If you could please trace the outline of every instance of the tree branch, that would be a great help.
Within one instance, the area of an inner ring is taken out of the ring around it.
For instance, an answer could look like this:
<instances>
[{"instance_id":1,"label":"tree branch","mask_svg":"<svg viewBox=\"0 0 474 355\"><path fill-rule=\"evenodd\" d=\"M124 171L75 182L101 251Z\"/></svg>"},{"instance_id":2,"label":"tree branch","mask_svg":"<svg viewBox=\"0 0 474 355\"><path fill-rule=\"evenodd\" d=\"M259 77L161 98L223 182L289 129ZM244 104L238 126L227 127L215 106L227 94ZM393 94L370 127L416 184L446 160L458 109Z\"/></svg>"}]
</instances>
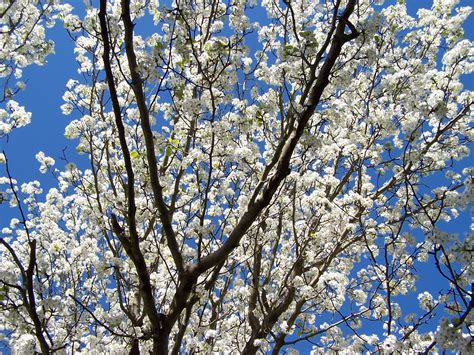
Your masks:
<instances>
[{"instance_id":1,"label":"tree branch","mask_svg":"<svg viewBox=\"0 0 474 355\"><path fill-rule=\"evenodd\" d=\"M177 270L181 275L184 271L183 262L176 236L172 226L171 214L164 201L163 193L163 189L159 181L157 162L155 151L155 146L152 129L151 129L149 113L143 89L137 61L134 49L133 38L133 24L130 15L130 0L121 0L122 10L122 19L125 31L125 47L131 78L131 85L134 92L140 116L140 122L145 141L147 160L154 200L160 214L160 218L165 232L167 243L175 263Z\"/></svg>"}]
</instances>

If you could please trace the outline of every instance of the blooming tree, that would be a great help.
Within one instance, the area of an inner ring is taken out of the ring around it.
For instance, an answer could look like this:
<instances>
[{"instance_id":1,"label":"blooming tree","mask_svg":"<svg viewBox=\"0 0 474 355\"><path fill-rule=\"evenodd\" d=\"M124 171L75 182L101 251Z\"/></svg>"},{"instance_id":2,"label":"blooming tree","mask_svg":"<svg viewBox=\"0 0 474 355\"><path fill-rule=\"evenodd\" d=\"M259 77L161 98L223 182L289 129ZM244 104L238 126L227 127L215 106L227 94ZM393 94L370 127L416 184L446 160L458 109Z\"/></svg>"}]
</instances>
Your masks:
<instances>
[{"instance_id":1,"label":"blooming tree","mask_svg":"<svg viewBox=\"0 0 474 355\"><path fill-rule=\"evenodd\" d=\"M55 167L55 160L39 152L40 171L54 176L58 185L44 194L38 181L18 183L8 168L8 155L3 153L2 201L16 210L19 216L4 224L0 237L0 325L14 353L42 353L255 353L288 351L310 341L315 353L326 351L425 352L439 350L470 351L473 332L473 233L453 235L444 231L439 223L452 220L473 201L473 169L459 167L458 162L467 157L473 136L471 111L474 94L462 88L462 75L474 71L473 43L463 38L463 24L471 10L452 0L435 0L431 9L421 9L412 18L403 0L389 6L373 0L265 0L260 3L242 0L178 0L162 4L146 0L87 1L77 10L56 0L2 0L0 6L0 75L3 79L0 115L0 133L4 138L15 128L29 123L30 114L12 98L25 85L19 81L23 66L42 63L54 44L45 40L45 27L61 20L74 41L79 69L67 83L62 112L72 117L64 135L77 143L77 152L88 156L89 166ZM416 289L421 262L430 265L435 290Z\"/></svg>"}]
</instances>

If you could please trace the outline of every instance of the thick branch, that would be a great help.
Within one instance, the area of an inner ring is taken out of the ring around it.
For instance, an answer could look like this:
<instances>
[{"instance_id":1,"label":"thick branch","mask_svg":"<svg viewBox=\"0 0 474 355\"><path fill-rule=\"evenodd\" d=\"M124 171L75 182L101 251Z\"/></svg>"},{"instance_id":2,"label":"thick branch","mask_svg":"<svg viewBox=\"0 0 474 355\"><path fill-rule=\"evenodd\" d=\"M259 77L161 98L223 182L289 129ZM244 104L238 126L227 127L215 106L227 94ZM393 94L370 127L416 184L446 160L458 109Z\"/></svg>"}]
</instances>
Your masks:
<instances>
[{"instance_id":1,"label":"thick branch","mask_svg":"<svg viewBox=\"0 0 474 355\"><path fill-rule=\"evenodd\" d=\"M99 16L101 29L101 34L104 47L103 59L117 127L121 147L124 158L127 176L128 214L129 238L125 235L124 231L119 225L115 215L112 215L112 225L115 232L121 241L127 253L134 263L140 283L140 292L144 301L144 309L152 325L154 337L154 354L163 354L167 352L167 343L163 338L167 338L168 328L156 308L153 292L148 271L144 257L140 250L135 217L136 212L134 182L134 175L129 150L127 145L124 126L122 120L120 106L117 94L109 56L110 52L110 47L106 12L107 4L107 0L101 0ZM164 352L160 346L166 347Z\"/></svg>"},{"instance_id":2,"label":"thick branch","mask_svg":"<svg viewBox=\"0 0 474 355\"><path fill-rule=\"evenodd\" d=\"M50 354L50 347L45 338L43 334L43 325L36 310L36 301L34 291L34 280L33 282L34 269L36 265L36 241L34 238L29 244L30 249L29 262L28 268L26 270L25 288L28 296L28 303L25 305L27 308L34 325L35 329L36 336L40 344L40 347L43 354Z\"/></svg>"},{"instance_id":3,"label":"thick branch","mask_svg":"<svg viewBox=\"0 0 474 355\"><path fill-rule=\"evenodd\" d=\"M113 111L121 148L124 160L127 177L127 191L126 189L128 208L128 225L130 230L130 234L136 234L136 221L135 217L136 213L135 194L134 185L135 179L130 154L127 143L125 129L122 119L122 115L117 92L109 55L111 51L108 30L106 13L107 1L101 0L99 16L101 31L101 35L104 49L102 57L112 104Z\"/></svg>"},{"instance_id":4,"label":"thick branch","mask_svg":"<svg viewBox=\"0 0 474 355\"><path fill-rule=\"evenodd\" d=\"M167 243L172 255L177 269L179 273L183 273L184 269L182 257L180 252L175 233L172 227L171 213L165 203L163 196L163 189L159 182L159 178L153 133L151 127L149 113L145 98L142 84L142 80L138 71L138 65L134 49L133 38L133 24L130 15L130 0L121 0L122 10L122 16L125 32L125 46L131 77L131 84L136 100L140 115L140 122L145 141L147 160L150 177L150 182L152 187L155 203L158 209L164 232L165 232Z\"/></svg>"},{"instance_id":5,"label":"thick branch","mask_svg":"<svg viewBox=\"0 0 474 355\"><path fill-rule=\"evenodd\" d=\"M221 260L227 257L238 245L241 239L262 211L270 202L276 191L282 182L290 172L290 160L309 120L315 111L324 90L329 83L329 77L335 63L341 52L343 45L347 42L358 36L358 32L351 32L351 34L345 34L346 25L349 21L348 19L354 9L356 0L351 0L341 16L334 35L330 49L325 62L322 66L314 87L313 87L305 109L299 117L296 129L291 132L283 146L274 175L272 176L260 195L254 202L250 204L227 240L222 247L205 257L195 266L195 273L201 273L217 264Z\"/></svg>"},{"instance_id":6,"label":"thick branch","mask_svg":"<svg viewBox=\"0 0 474 355\"><path fill-rule=\"evenodd\" d=\"M298 115L297 126L286 136L286 140L281 142L277 150L280 154L272 159L277 161L274 175L269 178L261 193L256 193L251 200L246 210L222 247L201 259L197 264L190 266L183 277L174 297L169 318L170 324L173 325L186 305L186 300L199 275L226 259L231 252L239 245L240 241L264 208L268 206L272 198L282 182L290 174L290 160L308 122L315 111L323 92L329 83L330 74L341 52L343 45L358 36L358 32L345 33L346 26L354 9L356 0L350 0L345 10L339 19L329 52L311 92L304 111ZM287 114L297 114L291 111Z\"/></svg>"},{"instance_id":7,"label":"thick branch","mask_svg":"<svg viewBox=\"0 0 474 355\"><path fill-rule=\"evenodd\" d=\"M36 247L37 243L36 239L32 239L26 221L26 217L22 207L21 202L17 194L9 168L7 158L6 161L6 169L11 189L18 204L18 208L22 219L22 224L28 239L28 243L30 251L28 263L28 267L25 269L19 258L13 248L7 242L0 238L0 244L4 245L11 255L20 272L23 283L23 287L18 287L24 302L24 305L33 323L35 330L35 334L39 342L42 353L46 354L50 354L50 346L46 340L43 333L43 324L38 314L36 307L36 300L34 290L34 272L36 265Z\"/></svg>"}]
</instances>

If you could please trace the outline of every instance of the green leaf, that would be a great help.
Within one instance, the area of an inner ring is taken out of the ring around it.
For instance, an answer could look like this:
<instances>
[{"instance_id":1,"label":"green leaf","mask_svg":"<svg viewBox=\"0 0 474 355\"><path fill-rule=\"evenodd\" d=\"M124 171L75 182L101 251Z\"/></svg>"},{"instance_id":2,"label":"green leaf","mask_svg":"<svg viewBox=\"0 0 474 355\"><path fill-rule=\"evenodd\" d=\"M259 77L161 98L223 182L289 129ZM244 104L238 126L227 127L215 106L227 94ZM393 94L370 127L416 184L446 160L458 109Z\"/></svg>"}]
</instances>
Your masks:
<instances>
[{"instance_id":1,"label":"green leaf","mask_svg":"<svg viewBox=\"0 0 474 355\"><path fill-rule=\"evenodd\" d=\"M374 37L374 39L376 43L377 47L378 46L382 43L382 40L379 35L376 34Z\"/></svg>"},{"instance_id":2,"label":"green leaf","mask_svg":"<svg viewBox=\"0 0 474 355\"><path fill-rule=\"evenodd\" d=\"M304 38L314 37L312 36L313 34L313 32L311 31L303 31L299 32L299 35Z\"/></svg>"},{"instance_id":3,"label":"green leaf","mask_svg":"<svg viewBox=\"0 0 474 355\"><path fill-rule=\"evenodd\" d=\"M165 155L168 157L170 157L171 156L173 152L171 147L169 146L167 146L165 151Z\"/></svg>"},{"instance_id":4,"label":"green leaf","mask_svg":"<svg viewBox=\"0 0 474 355\"><path fill-rule=\"evenodd\" d=\"M182 99L184 95L184 86L180 86L175 89L175 97L179 99ZM179 66L179 63L178 64Z\"/></svg>"},{"instance_id":5,"label":"green leaf","mask_svg":"<svg viewBox=\"0 0 474 355\"><path fill-rule=\"evenodd\" d=\"M155 46L154 45L155 49L160 50L165 48L165 45L160 41L156 41Z\"/></svg>"},{"instance_id":6,"label":"green leaf","mask_svg":"<svg viewBox=\"0 0 474 355\"><path fill-rule=\"evenodd\" d=\"M189 59L185 58L181 59L180 61L176 62L176 63L179 68L183 68L184 67L190 62Z\"/></svg>"},{"instance_id":7,"label":"green leaf","mask_svg":"<svg viewBox=\"0 0 474 355\"><path fill-rule=\"evenodd\" d=\"M256 121L258 126L262 126L264 120L264 116L265 112L261 109L257 109L259 110L256 113Z\"/></svg>"},{"instance_id":8,"label":"green leaf","mask_svg":"<svg viewBox=\"0 0 474 355\"><path fill-rule=\"evenodd\" d=\"M81 144L76 147L76 152L79 154L83 154L85 153L85 149L83 145L82 146Z\"/></svg>"},{"instance_id":9,"label":"green leaf","mask_svg":"<svg viewBox=\"0 0 474 355\"><path fill-rule=\"evenodd\" d=\"M223 49L227 47L228 45L228 44L225 40L221 39L218 39L216 42L216 44L218 48L219 49Z\"/></svg>"},{"instance_id":10,"label":"green leaf","mask_svg":"<svg viewBox=\"0 0 474 355\"><path fill-rule=\"evenodd\" d=\"M284 53L287 55L291 55L295 54L298 50L295 46L286 44L283 49L284 49Z\"/></svg>"},{"instance_id":11,"label":"green leaf","mask_svg":"<svg viewBox=\"0 0 474 355\"><path fill-rule=\"evenodd\" d=\"M67 171L72 171L76 169L76 165L73 163L68 163L65 168L66 168Z\"/></svg>"},{"instance_id":12,"label":"green leaf","mask_svg":"<svg viewBox=\"0 0 474 355\"><path fill-rule=\"evenodd\" d=\"M318 48L319 44L317 41L309 41L307 44L308 47L311 48Z\"/></svg>"},{"instance_id":13,"label":"green leaf","mask_svg":"<svg viewBox=\"0 0 474 355\"><path fill-rule=\"evenodd\" d=\"M139 158L140 155L137 151L133 150L135 151L131 151L130 156L132 159L136 159Z\"/></svg>"}]
</instances>

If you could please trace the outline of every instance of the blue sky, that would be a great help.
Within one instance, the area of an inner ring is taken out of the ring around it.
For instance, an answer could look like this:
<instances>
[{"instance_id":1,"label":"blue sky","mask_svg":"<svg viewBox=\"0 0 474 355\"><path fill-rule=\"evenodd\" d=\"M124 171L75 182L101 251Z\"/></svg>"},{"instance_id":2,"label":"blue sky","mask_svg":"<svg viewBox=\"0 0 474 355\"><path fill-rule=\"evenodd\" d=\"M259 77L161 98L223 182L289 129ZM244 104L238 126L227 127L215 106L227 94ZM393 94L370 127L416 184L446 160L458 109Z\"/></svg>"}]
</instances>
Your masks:
<instances>
[{"instance_id":1,"label":"blue sky","mask_svg":"<svg viewBox=\"0 0 474 355\"><path fill-rule=\"evenodd\" d=\"M85 167L87 161L85 156L78 156L75 150L76 141L65 140L63 135L65 127L71 119L78 118L73 115L67 117L62 115L60 108L66 82L72 78L78 78L77 67L73 50L75 46L62 26L59 22L54 28L48 30L49 37L55 41L55 54L48 57L45 65L40 67L34 66L25 70L24 78L27 82L27 88L15 98L29 111L33 113L31 124L26 127L15 130L8 138L0 139L0 151L5 151L9 160L10 169L13 175L20 183L33 180L39 180L45 190L56 185L52 176L39 174L39 165L34 156L39 150L54 158L60 167L64 165L61 158L64 154L69 160ZM465 233L470 223L469 211L466 211L457 222L444 225L450 232ZM16 210L9 209L6 204L1 204L0 209L0 226L6 225L11 217L16 214ZM406 0L410 13L415 14L417 8L431 6L431 0ZM474 40L474 14L465 24L465 37ZM419 285L419 289L430 288L436 280L429 278L421 278ZM464 78L465 87L474 90L474 77L471 75ZM474 5L470 0L462 0L459 5Z\"/></svg>"}]
</instances>

